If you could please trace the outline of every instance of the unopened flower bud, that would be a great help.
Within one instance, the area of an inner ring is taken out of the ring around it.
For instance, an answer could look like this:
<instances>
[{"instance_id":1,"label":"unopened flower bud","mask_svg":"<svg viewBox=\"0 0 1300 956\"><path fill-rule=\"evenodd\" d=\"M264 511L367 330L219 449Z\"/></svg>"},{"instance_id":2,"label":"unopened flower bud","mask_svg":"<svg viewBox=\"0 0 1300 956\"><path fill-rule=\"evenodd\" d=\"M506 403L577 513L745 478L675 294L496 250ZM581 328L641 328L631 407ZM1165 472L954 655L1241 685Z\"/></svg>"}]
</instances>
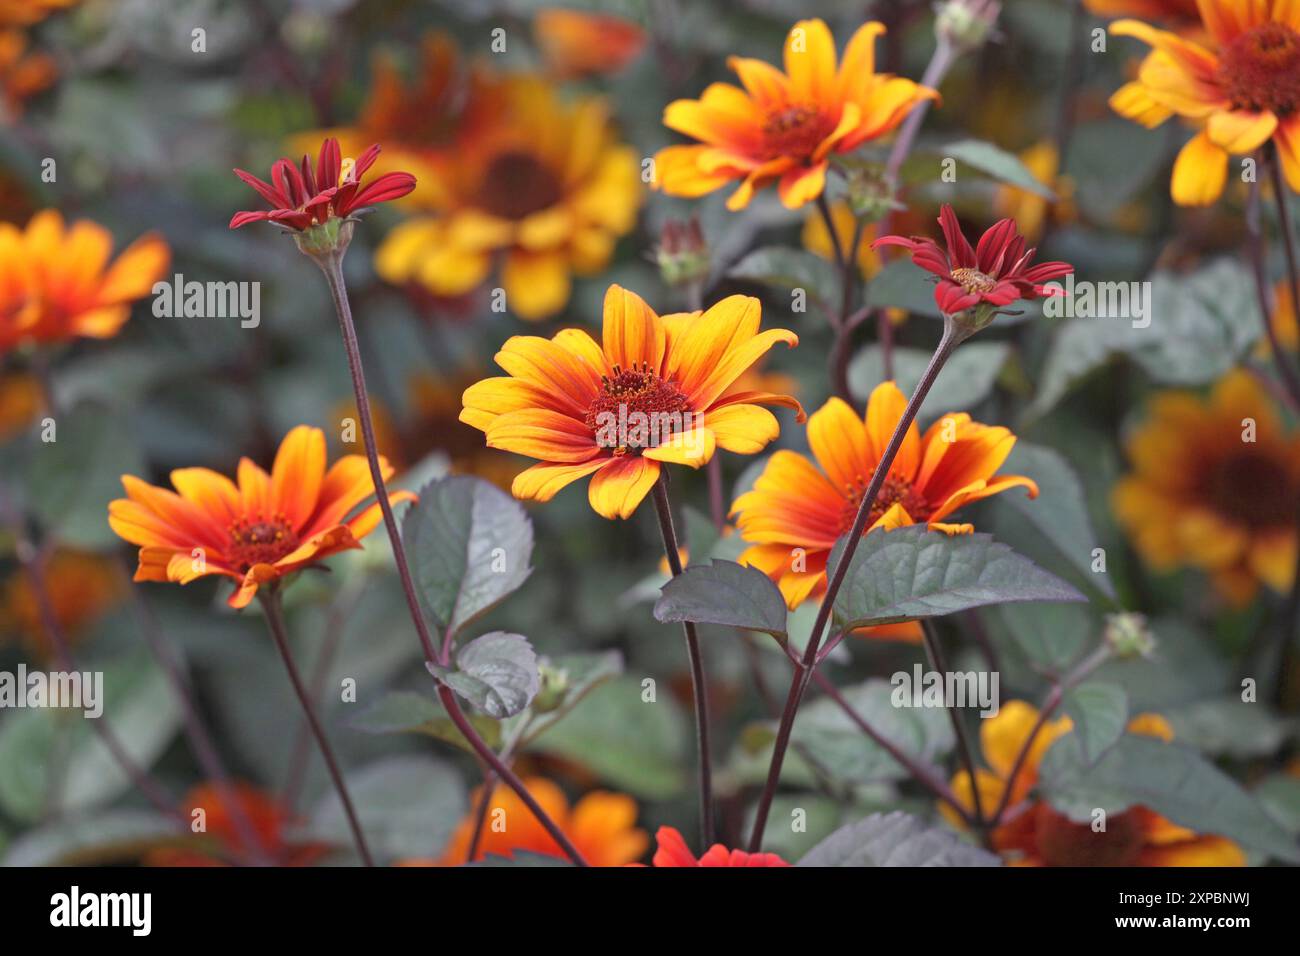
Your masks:
<instances>
[{"instance_id":1,"label":"unopened flower bud","mask_svg":"<svg viewBox=\"0 0 1300 956\"><path fill-rule=\"evenodd\" d=\"M904 207L894 199L894 192L886 178L884 167L874 164L863 164L854 167L849 171L847 181L847 201L852 212L866 223L878 222L894 211Z\"/></svg>"},{"instance_id":2,"label":"unopened flower bud","mask_svg":"<svg viewBox=\"0 0 1300 956\"><path fill-rule=\"evenodd\" d=\"M973 50L984 44L993 30L1000 12L1001 3L996 0L944 0L936 9L935 31L938 37L959 52Z\"/></svg>"},{"instance_id":3,"label":"unopened flower bud","mask_svg":"<svg viewBox=\"0 0 1300 956\"><path fill-rule=\"evenodd\" d=\"M548 662L543 661L539 663L540 688L531 705L534 713L546 713L554 710L562 704L568 692L569 686L569 677L567 671L555 667Z\"/></svg>"},{"instance_id":4,"label":"unopened flower bud","mask_svg":"<svg viewBox=\"0 0 1300 956\"><path fill-rule=\"evenodd\" d=\"M1104 633L1104 641L1116 657L1122 659L1129 659L1137 657L1150 657L1156 645L1144 615L1132 612L1125 612L1108 615Z\"/></svg>"},{"instance_id":5,"label":"unopened flower bud","mask_svg":"<svg viewBox=\"0 0 1300 956\"><path fill-rule=\"evenodd\" d=\"M686 221L668 219L664 223L655 257L666 285L676 288L704 281L710 272L710 258L709 249L697 220L693 218Z\"/></svg>"}]
</instances>

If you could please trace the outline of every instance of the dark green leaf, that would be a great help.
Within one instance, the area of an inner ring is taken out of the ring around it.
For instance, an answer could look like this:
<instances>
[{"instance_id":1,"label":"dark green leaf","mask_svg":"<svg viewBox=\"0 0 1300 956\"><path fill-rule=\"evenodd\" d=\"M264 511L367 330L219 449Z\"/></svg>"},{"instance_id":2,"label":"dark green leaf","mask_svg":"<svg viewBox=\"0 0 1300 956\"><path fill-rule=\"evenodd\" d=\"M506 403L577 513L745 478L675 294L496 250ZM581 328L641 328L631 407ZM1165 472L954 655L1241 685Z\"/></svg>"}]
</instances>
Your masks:
<instances>
[{"instance_id":1,"label":"dark green leaf","mask_svg":"<svg viewBox=\"0 0 1300 956\"><path fill-rule=\"evenodd\" d=\"M847 628L945 615L981 605L1039 601L1062 602L1086 600L1073 587L983 534L949 535L916 526L889 531L875 531L864 537L853 558L834 608L837 619ZM832 569L845 548L843 538L837 544L829 562Z\"/></svg>"},{"instance_id":2,"label":"dark green leaf","mask_svg":"<svg viewBox=\"0 0 1300 956\"><path fill-rule=\"evenodd\" d=\"M985 141L968 139L948 144L939 151L944 158L953 158L1002 182L1033 193L1045 199L1053 200L1057 198L1053 190L1039 181L1017 156Z\"/></svg>"},{"instance_id":3,"label":"dark green leaf","mask_svg":"<svg viewBox=\"0 0 1300 956\"><path fill-rule=\"evenodd\" d=\"M1009 353L1009 347L1005 342L974 342L965 344L952 355L938 375L919 412L920 419L928 421L947 413L969 410L988 397ZM860 402L865 402L873 389L885 379L883 363L879 346L870 344L854 356L848 371L850 389ZM899 347L892 350L894 380L906 396L912 394L930 359L930 353L919 349Z\"/></svg>"},{"instance_id":4,"label":"dark green leaf","mask_svg":"<svg viewBox=\"0 0 1300 956\"><path fill-rule=\"evenodd\" d=\"M998 866L1002 863L997 856L963 841L949 829L929 825L915 817L899 811L885 814L875 814L837 830L815 847L799 861L798 866L839 867L959 867Z\"/></svg>"},{"instance_id":5,"label":"dark green leaf","mask_svg":"<svg viewBox=\"0 0 1300 956\"><path fill-rule=\"evenodd\" d=\"M420 492L420 501L409 508L403 523L403 536L422 606L436 633L457 632L522 585L531 572L530 560L533 546L533 527L518 501L484 480L468 476L453 476L433 481Z\"/></svg>"},{"instance_id":6,"label":"dark green leaf","mask_svg":"<svg viewBox=\"0 0 1300 956\"><path fill-rule=\"evenodd\" d=\"M654 617L665 624L689 621L764 632L784 641L786 633L786 603L780 591L767 575L754 568L716 559L709 565L693 565L666 583L654 608Z\"/></svg>"},{"instance_id":7,"label":"dark green leaf","mask_svg":"<svg viewBox=\"0 0 1300 956\"><path fill-rule=\"evenodd\" d=\"M729 278L753 281L788 294L794 289L803 289L811 301L823 302L839 288L835 268L831 262L805 250L782 246L765 246L751 252L729 270Z\"/></svg>"},{"instance_id":8,"label":"dark green leaf","mask_svg":"<svg viewBox=\"0 0 1300 956\"><path fill-rule=\"evenodd\" d=\"M540 680L536 655L527 639L523 635L493 632L474 639L457 652L455 669L450 669L431 663L425 665L439 680L488 716L501 719L515 715L527 707L539 690Z\"/></svg>"},{"instance_id":9,"label":"dark green leaf","mask_svg":"<svg viewBox=\"0 0 1300 956\"><path fill-rule=\"evenodd\" d=\"M1073 688L1065 694L1062 703L1063 712L1073 720L1073 733L1078 735L1084 759L1093 763L1124 734L1129 714L1127 693L1119 686L1099 681L1088 681Z\"/></svg>"},{"instance_id":10,"label":"dark green leaf","mask_svg":"<svg viewBox=\"0 0 1300 956\"><path fill-rule=\"evenodd\" d=\"M388 693L348 723L354 729L373 734L406 733L422 733L455 745L473 753L469 743L446 715L440 703L434 699L413 691L397 691ZM501 724L497 720L477 714L467 714L468 719L489 747L496 748L501 742Z\"/></svg>"}]
</instances>

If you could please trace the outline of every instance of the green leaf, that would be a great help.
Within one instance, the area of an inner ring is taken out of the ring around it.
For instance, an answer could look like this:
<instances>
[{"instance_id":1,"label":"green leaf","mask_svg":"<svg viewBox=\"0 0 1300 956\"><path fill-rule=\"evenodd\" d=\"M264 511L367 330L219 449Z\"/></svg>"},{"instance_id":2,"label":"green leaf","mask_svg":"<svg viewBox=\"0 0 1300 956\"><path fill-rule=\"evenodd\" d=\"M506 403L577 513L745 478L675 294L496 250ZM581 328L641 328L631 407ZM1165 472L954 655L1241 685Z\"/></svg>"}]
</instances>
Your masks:
<instances>
[{"instance_id":1,"label":"green leaf","mask_svg":"<svg viewBox=\"0 0 1300 956\"><path fill-rule=\"evenodd\" d=\"M1005 342L976 342L965 343L945 364L920 409L919 419L929 421L947 413L969 410L989 396L1011 349ZM879 345L869 345L855 355L848 370L850 389L859 402L865 402L872 390L886 378ZM912 394L930 359L930 353L919 349L899 347L892 351L894 380L906 396Z\"/></svg>"},{"instance_id":2,"label":"green leaf","mask_svg":"<svg viewBox=\"0 0 1300 956\"><path fill-rule=\"evenodd\" d=\"M799 861L798 866L839 867L958 867L1001 866L1001 860L997 856L963 841L950 830L929 825L916 817L899 811L873 814L858 822L842 827L818 844Z\"/></svg>"},{"instance_id":3,"label":"green leaf","mask_svg":"<svg viewBox=\"0 0 1300 956\"><path fill-rule=\"evenodd\" d=\"M765 246L751 252L727 272L729 278L754 281L787 294L796 288L803 289L810 300L823 303L840 288L835 268L831 262L805 250L784 246Z\"/></svg>"},{"instance_id":4,"label":"green leaf","mask_svg":"<svg viewBox=\"0 0 1300 956\"><path fill-rule=\"evenodd\" d=\"M1107 598L1115 600L1115 591L1109 575L1092 571L1093 551L1099 544L1088 513L1083 486L1065 458L1052 449L1018 440L1000 472L1030 478L1038 484L1040 495L1034 500L1018 488L995 497L994 507L1018 522L1028 521L1079 574L1088 583Z\"/></svg>"},{"instance_id":5,"label":"green leaf","mask_svg":"<svg viewBox=\"0 0 1300 956\"><path fill-rule=\"evenodd\" d=\"M1257 800L1271 816L1275 819L1292 835L1300 835L1300 779L1287 773L1276 773L1266 778L1254 789L1253 794Z\"/></svg>"},{"instance_id":6,"label":"green leaf","mask_svg":"<svg viewBox=\"0 0 1300 956\"><path fill-rule=\"evenodd\" d=\"M547 694L547 681L544 677L542 691L527 710L505 722L504 735L510 739L519 727L525 730L519 745L520 749L524 748L576 707L590 691L604 682L620 675L623 671L623 656L618 650L596 653L578 653L558 656L553 659L542 658L541 663L545 673L560 675L564 686L555 700L543 701ZM547 709L539 710L544 701Z\"/></svg>"},{"instance_id":7,"label":"green leaf","mask_svg":"<svg viewBox=\"0 0 1300 956\"><path fill-rule=\"evenodd\" d=\"M833 610L843 627L857 627L945 615L981 605L1036 601L1063 602L1087 600L1071 586L983 534L949 535L919 527L908 527L890 531L877 530L865 536L854 554ZM845 538L836 543L828 566L834 567L843 551Z\"/></svg>"},{"instance_id":8,"label":"green leaf","mask_svg":"<svg viewBox=\"0 0 1300 956\"><path fill-rule=\"evenodd\" d=\"M474 752L468 741L446 715L439 701L412 691L395 691L387 694L348 723L352 728L371 734L421 733L455 745L469 752ZM472 713L466 715L471 724L488 746L495 749L500 745L502 737L501 722L492 718Z\"/></svg>"},{"instance_id":9,"label":"green leaf","mask_svg":"<svg viewBox=\"0 0 1300 956\"><path fill-rule=\"evenodd\" d=\"M687 721L665 684L655 688L654 700L647 700L640 679L626 676L606 681L591 691L582 703L531 745L530 750L561 757L582 765L613 786L647 799L666 799L679 795L685 784Z\"/></svg>"},{"instance_id":10,"label":"green leaf","mask_svg":"<svg viewBox=\"0 0 1300 956\"><path fill-rule=\"evenodd\" d=\"M0 724L0 805L12 818L31 823L50 811L51 791L57 778L58 810L69 813L106 803L131 789L131 781L91 725L91 719L107 719L124 752L140 767L148 769L164 751L179 727L180 713L173 689L146 651L137 651L124 660L103 667L103 717L85 718L82 711L44 707L15 711Z\"/></svg>"},{"instance_id":11,"label":"green leaf","mask_svg":"<svg viewBox=\"0 0 1300 956\"><path fill-rule=\"evenodd\" d=\"M157 812L131 809L127 810L110 810L62 819L28 831L14 841L2 858L5 866L84 866L129 863L137 863L142 855L150 849L175 844L189 835L174 820Z\"/></svg>"},{"instance_id":12,"label":"green leaf","mask_svg":"<svg viewBox=\"0 0 1300 956\"><path fill-rule=\"evenodd\" d=\"M939 318L943 316L934 298L934 288L933 275L912 263L910 259L901 258L887 264L874 276L868 285L866 295L870 306L874 308L898 308L913 314Z\"/></svg>"},{"instance_id":13,"label":"green leaf","mask_svg":"<svg viewBox=\"0 0 1300 956\"><path fill-rule=\"evenodd\" d=\"M125 496L121 481L122 474L143 474L144 465L134 431L123 417L102 409L82 406L58 416L55 421L54 442L33 442L25 483L35 513L44 527L67 544L89 549L101 548L119 542L107 521L109 502Z\"/></svg>"},{"instance_id":14,"label":"green leaf","mask_svg":"<svg viewBox=\"0 0 1300 956\"><path fill-rule=\"evenodd\" d=\"M1174 730L1175 739L1209 755L1242 760L1272 756L1280 750L1295 731L1297 724L1293 718L1282 718L1266 704L1259 702L1245 703L1237 692L1216 698L1195 700L1181 707L1162 710Z\"/></svg>"},{"instance_id":15,"label":"green leaf","mask_svg":"<svg viewBox=\"0 0 1300 956\"><path fill-rule=\"evenodd\" d=\"M1051 674L1062 675L1100 634L1102 626L1087 607L1076 604L1014 604L983 609L979 614L990 623L993 635L1008 635L1035 669Z\"/></svg>"},{"instance_id":16,"label":"green leaf","mask_svg":"<svg viewBox=\"0 0 1300 956\"><path fill-rule=\"evenodd\" d=\"M406 755L383 758L346 775L345 780L363 832L373 854L383 859L438 856L444 849L454 829L467 810L467 796L463 780L452 765L424 755ZM336 792L330 788L313 809L306 829L311 838L324 841L342 848L353 847L353 839L342 804Z\"/></svg>"},{"instance_id":17,"label":"green leaf","mask_svg":"<svg viewBox=\"0 0 1300 956\"><path fill-rule=\"evenodd\" d=\"M691 622L722 625L740 629L765 632L781 641L785 641L787 609L782 593L766 574L752 567L715 559L710 565L693 565L665 584L653 612L656 619L663 623Z\"/></svg>"},{"instance_id":18,"label":"green leaf","mask_svg":"<svg viewBox=\"0 0 1300 956\"><path fill-rule=\"evenodd\" d=\"M541 687L536 655L527 639L521 635L502 632L493 632L474 639L457 652L454 670L428 662L425 666L443 683L488 716L501 719L517 714L526 708Z\"/></svg>"},{"instance_id":19,"label":"green leaf","mask_svg":"<svg viewBox=\"0 0 1300 956\"><path fill-rule=\"evenodd\" d=\"M1133 327L1137 317L1100 318L1084 317L1069 318L1057 331L1039 378L1038 391L1023 420L1031 422L1052 409L1076 383L1120 354L1133 360L1158 384L1196 387L1218 379L1234 366L1261 334L1252 278L1241 264L1224 257L1188 276L1160 270L1149 280L1149 314L1142 321L1145 327ZM1053 299L1050 308L1069 309L1072 300ZM1101 299L1104 289L1094 285L1094 298ZM1074 305L1082 306L1076 293Z\"/></svg>"},{"instance_id":20,"label":"green leaf","mask_svg":"<svg viewBox=\"0 0 1300 956\"><path fill-rule=\"evenodd\" d=\"M1084 760L1078 735L1069 734L1052 744L1039 766L1040 789L1055 808L1077 822L1090 821L1095 808L1104 809L1111 816L1138 804L1198 833L1219 835L1283 860L1300 862L1300 854L1290 836L1266 813L1256 801L1233 780L1193 750L1183 745L1131 734L1124 735L1093 765Z\"/></svg>"},{"instance_id":21,"label":"green leaf","mask_svg":"<svg viewBox=\"0 0 1300 956\"><path fill-rule=\"evenodd\" d=\"M856 784L902 779L908 773L888 752L870 739L834 700L821 696L799 708L791 739L811 759L836 779ZM953 743L951 722L941 708L895 706L892 700L893 687L883 678L873 678L863 683L841 689L841 695L869 725L903 752L923 763L936 762L951 750Z\"/></svg>"},{"instance_id":22,"label":"green leaf","mask_svg":"<svg viewBox=\"0 0 1300 956\"><path fill-rule=\"evenodd\" d=\"M1078 735L1083 757L1088 762L1094 762L1124 734L1129 715L1127 694L1120 686L1099 681L1088 681L1073 688L1065 694L1062 703L1063 712L1073 720L1073 733Z\"/></svg>"},{"instance_id":23,"label":"green leaf","mask_svg":"<svg viewBox=\"0 0 1300 956\"><path fill-rule=\"evenodd\" d=\"M1017 156L985 141L968 139L948 144L939 151L943 157L955 159L1002 182L1030 192L1045 199L1054 201L1057 197L1053 190L1039 181Z\"/></svg>"},{"instance_id":24,"label":"green leaf","mask_svg":"<svg viewBox=\"0 0 1300 956\"><path fill-rule=\"evenodd\" d=\"M420 500L410 507L403 522L403 536L423 610L437 633L458 632L522 585L529 575L534 532L530 521L519 502L484 480L468 476L453 476L433 481L420 492Z\"/></svg>"}]
</instances>

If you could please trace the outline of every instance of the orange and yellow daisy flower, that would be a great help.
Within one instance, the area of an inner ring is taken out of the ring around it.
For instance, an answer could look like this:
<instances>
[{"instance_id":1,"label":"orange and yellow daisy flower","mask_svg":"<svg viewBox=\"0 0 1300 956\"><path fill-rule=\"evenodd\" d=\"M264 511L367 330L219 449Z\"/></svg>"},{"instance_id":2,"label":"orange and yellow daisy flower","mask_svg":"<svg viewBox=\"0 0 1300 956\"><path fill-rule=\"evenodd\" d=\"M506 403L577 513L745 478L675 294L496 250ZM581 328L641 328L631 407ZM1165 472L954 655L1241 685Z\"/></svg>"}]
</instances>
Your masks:
<instances>
[{"instance_id":1,"label":"orange and yellow daisy flower","mask_svg":"<svg viewBox=\"0 0 1300 956\"><path fill-rule=\"evenodd\" d=\"M568 303L573 275L592 275L608 265L617 240L632 229L642 196L636 151L616 139L605 101L591 96L564 103L553 86L537 76L517 76L491 80L501 103L477 139L444 156L417 192L436 214L409 219L392 230L376 254L375 269L382 278L395 284L413 283L442 298L464 295L483 285L498 265L507 308L525 320L540 320L558 313Z\"/></svg>"},{"instance_id":2,"label":"orange and yellow daisy flower","mask_svg":"<svg viewBox=\"0 0 1300 956\"><path fill-rule=\"evenodd\" d=\"M1143 559L1160 571L1190 565L1208 572L1220 593L1235 605L1252 601L1261 582L1282 594L1292 586L1297 558L1296 502L1300 500L1300 434L1287 431L1269 396L1251 373L1236 369L1217 383L1207 401L1188 392L1161 392L1149 405L1147 421L1131 433L1125 443L1134 471L1116 483L1112 496L1114 511Z\"/></svg>"},{"instance_id":3,"label":"orange and yellow daisy flower","mask_svg":"<svg viewBox=\"0 0 1300 956\"><path fill-rule=\"evenodd\" d=\"M1249 154L1271 140L1276 146L1286 180L1292 190L1300 190L1300 6L1289 0L1197 0L1208 39L1207 46L1132 19L1116 21L1109 29L1117 35L1136 37L1153 48L1135 80L1120 88L1111 98L1111 106L1120 114L1153 129L1175 114L1195 124L1200 130L1181 150L1173 170L1171 193L1176 203L1187 206L1209 206L1221 196L1227 182L1229 156Z\"/></svg>"},{"instance_id":4,"label":"orange and yellow daisy flower","mask_svg":"<svg viewBox=\"0 0 1300 956\"><path fill-rule=\"evenodd\" d=\"M84 219L65 229L63 218L56 210L45 210L34 215L23 231L8 223L0 223L0 354L27 343L42 344L61 342L77 337L111 338L129 318L132 302L148 294L169 265L170 253L166 243L156 235L141 237L110 263L112 236L104 227Z\"/></svg>"},{"instance_id":5,"label":"orange and yellow daisy flower","mask_svg":"<svg viewBox=\"0 0 1300 956\"><path fill-rule=\"evenodd\" d=\"M568 78L617 72L637 57L645 45L646 33L639 25L619 16L566 9L547 9L537 12L534 22L534 36L549 70L559 78Z\"/></svg>"},{"instance_id":6,"label":"orange and yellow daisy flower","mask_svg":"<svg viewBox=\"0 0 1300 956\"><path fill-rule=\"evenodd\" d=\"M798 336L784 328L759 332L761 306L756 298L736 295L720 301L705 312L658 316L640 297L616 285L609 288L604 303L603 343L599 344L585 331L570 328L549 339L519 335L508 340L494 359L510 375L482 380L464 391L461 420L485 432L487 445L541 460L515 478L512 489L517 498L546 501L571 482L590 474L589 502L605 518L628 518L658 479L663 461L701 467L718 447L742 454L755 454L779 435L778 421L763 405L782 405L803 413L797 401L790 396L738 388L738 380L778 342L794 347Z\"/></svg>"},{"instance_id":7,"label":"orange and yellow daisy flower","mask_svg":"<svg viewBox=\"0 0 1300 956\"><path fill-rule=\"evenodd\" d=\"M699 100L680 99L669 104L663 115L664 125L699 141L699 145L668 146L655 156L657 187L674 196L699 197L739 179L740 185L727 200L729 210L746 208L756 190L776 181L782 204L795 209L821 196L831 153L847 153L896 129L911 110L924 101L939 98L936 92L906 79L875 72L874 44L886 28L879 22L865 23L851 38L838 68L834 37L822 19L798 21L788 35L784 50L784 72L760 60L732 56L728 62L745 89L722 82L708 86Z\"/></svg>"},{"instance_id":8,"label":"orange and yellow daisy flower","mask_svg":"<svg viewBox=\"0 0 1300 956\"><path fill-rule=\"evenodd\" d=\"M1075 823L1045 802L1037 799L991 833L994 848L1014 866L1245 866L1245 855L1237 844L1220 836L1199 834L1175 824L1142 805L1108 817L1105 831L1095 832L1089 823ZM1003 705L998 714L981 722L981 746L988 769L975 770L981 805L987 815L998 807L1008 786L1007 808L1017 808L1032 796L1042 758L1055 741L1073 729L1068 716L1045 722L1014 779L1008 780L1020 752L1038 720L1039 710L1024 701L1014 700ZM1127 732L1172 741L1173 731L1162 716L1142 713L1130 721ZM970 776L964 770L953 777L951 784L954 795L968 812L975 810ZM953 809L941 804L940 811L955 827L964 825Z\"/></svg>"},{"instance_id":9,"label":"orange and yellow daisy flower","mask_svg":"<svg viewBox=\"0 0 1300 956\"><path fill-rule=\"evenodd\" d=\"M606 791L590 791L571 806L560 786L540 776L524 779L525 788L577 849L590 865L605 867L621 866L641 858L649 844L648 834L636 827L637 806L633 798L625 794ZM567 856L514 791L501 784L496 784L481 831L475 862L490 854L509 857L516 851L527 851L568 860ZM457 827L441 857L430 865L455 866L467 863L478 816L472 811ZM471 797L470 806L477 808L483 791L479 787ZM494 826L494 820L504 821L504 827ZM405 861L409 866L423 861Z\"/></svg>"},{"instance_id":10,"label":"orange and yellow daisy flower","mask_svg":"<svg viewBox=\"0 0 1300 956\"><path fill-rule=\"evenodd\" d=\"M833 398L808 419L808 438L816 464L800 453L782 449L774 453L751 490L740 496L732 507L742 538L751 544L738 559L765 572L777 583L791 609L826 590L826 562L838 538L850 530L860 503L881 456L905 410L907 399L892 380L874 388L862 419L840 398ZM920 523L951 534L972 532L974 526L943 521L962 506L1015 487L1025 487L1032 498L1038 495L1037 485L1029 478L996 474L1017 441L1006 427L982 425L961 412L941 417L922 435L913 422L872 508L867 529L892 528Z\"/></svg>"},{"instance_id":11,"label":"orange and yellow daisy flower","mask_svg":"<svg viewBox=\"0 0 1300 956\"><path fill-rule=\"evenodd\" d=\"M348 519L348 514L375 491L365 456L345 455L326 471L326 444L322 430L300 425L287 434L278 451L270 474L246 457L238 462L237 483L205 467L172 470L170 477L175 491L153 486L131 475L121 477L128 497L109 503L109 524L120 537L140 548L136 581L187 583L210 574L233 578L239 585L227 602L233 608L245 608L263 584L272 584L343 550L361 547L359 541L374 529L382 517L378 501ZM415 499L409 491L389 494L390 503ZM393 473L389 465L380 459L385 480Z\"/></svg>"},{"instance_id":12,"label":"orange and yellow daisy flower","mask_svg":"<svg viewBox=\"0 0 1300 956\"><path fill-rule=\"evenodd\" d=\"M786 867L791 865L774 853L751 853L740 850L728 850L722 843L714 844L699 859L691 852L680 832L673 827L663 826L656 831L657 848L652 861L654 867Z\"/></svg>"}]
</instances>

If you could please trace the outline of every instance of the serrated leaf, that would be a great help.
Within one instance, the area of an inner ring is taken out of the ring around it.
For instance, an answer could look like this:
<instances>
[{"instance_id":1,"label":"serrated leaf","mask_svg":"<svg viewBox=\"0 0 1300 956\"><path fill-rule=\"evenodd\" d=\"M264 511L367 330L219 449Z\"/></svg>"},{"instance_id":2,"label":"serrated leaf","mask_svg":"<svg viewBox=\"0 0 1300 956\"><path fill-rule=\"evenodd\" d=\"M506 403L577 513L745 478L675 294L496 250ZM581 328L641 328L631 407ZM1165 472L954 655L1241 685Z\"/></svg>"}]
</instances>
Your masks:
<instances>
[{"instance_id":1,"label":"serrated leaf","mask_svg":"<svg viewBox=\"0 0 1300 956\"><path fill-rule=\"evenodd\" d=\"M826 296L833 294L839 287L835 269L831 262L805 250L784 246L765 246L751 252L727 272L730 278L754 281L788 294L792 289L803 288L811 300L824 302Z\"/></svg>"},{"instance_id":2,"label":"serrated leaf","mask_svg":"<svg viewBox=\"0 0 1300 956\"><path fill-rule=\"evenodd\" d=\"M1073 720L1073 733L1078 735L1084 759L1093 763L1124 734L1129 714L1127 693L1120 686L1100 681L1089 681L1072 688L1063 696L1062 711Z\"/></svg>"},{"instance_id":3,"label":"serrated leaf","mask_svg":"<svg viewBox=\"0 0 1300 956\"><path fill-rule=\"evenodd\" d=\"M536 655L527 639L521 635L502 632L494 632L478 637L458 650L454 669L427 662L426 667L438 679L482 712L496 719L511 717L525 709L538 692L540 681Z\"/></svg>"},{"instance_id":4,"label":"serrated leaf","mask_svg":"<svg viewBox=\"0 0 1300 956\"><path fill-rule=\"evenodd\" d=\"M885 814L874 814L837 830L809 851L799 862L798 866L847 867L967 867L1002 865L999 857L963 841L950 830L930 825L900 810Z\"/></svg>"},{"instance_id":5,"label":"serrated leaf","mask_svg":"<svg viewBox=\"0 0 1300 956\"><path fill-rule=\"evenodd\" d=\"M1086 606L1075 604L1014 604L988 608L979 613L989 621L996 634L1008 636L1036 669L1059 675L1065 673L1071 664L1080 658L1087 647L1100 634L1102 625Z\"/></svg>"},{"instance_id":6,"label":"serrated leaf","mask_svg":"<svg viewBox=\"0 0 1300 956\"><path fill-rule=\"evenodd\" d=\"M785 640L787 610L785 600L778 588L767 575L755 568L716 559L709 565L693 565L665 584L653 612L656 619L663 623L690 621L768 633L780 640Z\"/></svg>"},{"instance_id":7,"label":"serrated leaf","mask_svg":"<svg viewBox=\"0 0 1300 956\"><path fill-rule=\"evenodd\" d=\"M1083 487L1073 469L1063 456L1052 449L1018 440L1002 469L1002 473L1027 477L1035 481L1041 494L1033 500L1017 488L998 496L993 503L999 511L1013 512L1015 521L1028 521L1079 574L1087 582L1108 598L1115 599L1115 591L1109 575L1092 571L1093 553L1099 544L1088 513Z\"/></svg>"},{"instance_id":8,"label":"serrated leaf","mask_svg":"<svg viewBox=\"0 0 1300 956\"><path fill-rule=\"evenodd\" d=\"M1040 601L1053 602L1086 601L1075 588L983 534L951 535L914 526L890 531L877 530L865 536L856 550L834 607L835 617L847 628L945 615L982 605ZM827 566L833 569L846 543L843 538L837 543Z\"/></svg>"},{"instance_id":9,"label":"serrated leaf","mask_svg":"<svg viewBox=\"0 0 1300 956\"><path fill-rule=\"evenodd\" d=\"M1077 822L1090 821L1095 808L1102 808L1111 816L1138 804L1200 834L1216 834L1285 861L1300 862L1300 853L1293 839L1234 781L1190 747L1126 733L1096 763L1090 764L1083 757L1078 735L1069 734L1056 741L1044 756L1039 768L1040 789L1055 808Z\"/></svg>"},{"instance_id":10,"label":"serrated leaf","mask_svg":"<svg viewBox=\"0 0 1300 956\"><path fill-rule=\"evenodd\" d=\"M921 420L931 420L946 413L970 410L989 395L1010 351L1006 342L968 342L957 350L942 368L918 414ZM882 355L878 345L869 345L855 355L849 367L848 376L851 391L860 402L865 402L871 391L885 379ZM912 394L930 359L931 353L915 348L897 347L892 350L893 379L906 396Z\"/></svg>"},{"instance_id":11,"label":"serrated leaf","mask_svg":"<svg viewBox=\"0 0 1300 956\"><path fill-rule=\"evenodd\" d=\"M972 139L967 139L948 144L940 150L943 157L955 159L1000 181L1035 194L1045 199L1054 201L1057 197L1053 190L1039 181L1017 156L985 141Z\"/></svg>"},{"instance_id":12,"label":"serrated leaf","mask_svg":"<svg viewBox=\"0 0 1300 956\"><path fill-rule=\"evenodd\" d=\"M519 749L523 749L576 707L590 691L604 682L623 674L623 656L618 650L600 653L578 653L558 656L552 659L543 659L543 663L548 669L564 675L565 687L559 700L550 704L550 709L538 713L540 697L525 712L510 719L505 723L504 735L509 739L520 725L526 726L526 734L519 742Z\"/></svg>"},{"instance_id":13,"label":"serrated leaf","mask_svg":"<svg viewBox=\"0 0 1300 956\"><path fill-rule=\"evenodd\" d=\"M524 583L530 574L533 533L531 522L518 501L484 480L468 476L452 476L433 481L421 490L419 501L410 507L403 522L402 533L422 608L436 633L458 632Z\"/></svg>"}]
</instances>

